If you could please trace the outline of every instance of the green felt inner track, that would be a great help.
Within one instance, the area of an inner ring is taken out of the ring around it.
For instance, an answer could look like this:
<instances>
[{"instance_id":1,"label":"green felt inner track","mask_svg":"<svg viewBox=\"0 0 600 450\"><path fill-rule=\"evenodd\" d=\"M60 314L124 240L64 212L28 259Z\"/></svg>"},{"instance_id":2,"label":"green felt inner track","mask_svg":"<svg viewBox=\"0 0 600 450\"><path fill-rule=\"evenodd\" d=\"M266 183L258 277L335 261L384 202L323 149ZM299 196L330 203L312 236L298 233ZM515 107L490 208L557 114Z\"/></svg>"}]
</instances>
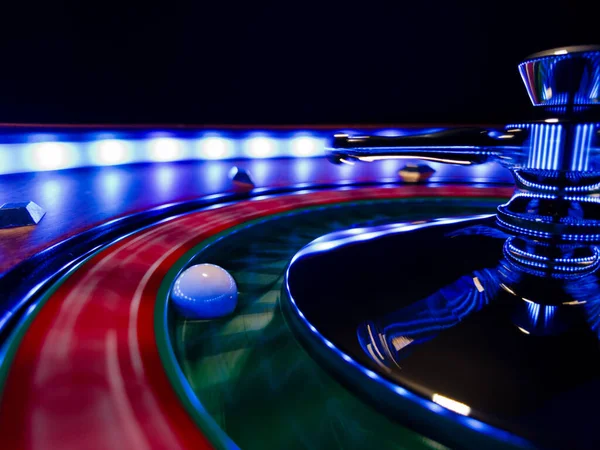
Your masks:
<instances>
[{"instance_id":1,"label":"green felt inner track","mask_svg":"<svg viewBox=\"0 0 600 450\"><path fill-rule=\"evenodd\" d=\"M364 202L316 208L280 215L222 235L209 246L199 246L199 252L189 264L207 262L219 265L229 271L237 282L240 303L233 315L222 319L210 321L186 321L169 312L170 337L180 368L197 398L223 431L242 449L366 449L437 449L445 447L393 421L360 400L322 369L297 342L283 319L278 303L285 268L296 252L312 240L326 233L356 226L472 214L492 213L499 201L487 199L411 199ZM404 255L390 255L390 263Z\"/></svg>"}]
</instances>

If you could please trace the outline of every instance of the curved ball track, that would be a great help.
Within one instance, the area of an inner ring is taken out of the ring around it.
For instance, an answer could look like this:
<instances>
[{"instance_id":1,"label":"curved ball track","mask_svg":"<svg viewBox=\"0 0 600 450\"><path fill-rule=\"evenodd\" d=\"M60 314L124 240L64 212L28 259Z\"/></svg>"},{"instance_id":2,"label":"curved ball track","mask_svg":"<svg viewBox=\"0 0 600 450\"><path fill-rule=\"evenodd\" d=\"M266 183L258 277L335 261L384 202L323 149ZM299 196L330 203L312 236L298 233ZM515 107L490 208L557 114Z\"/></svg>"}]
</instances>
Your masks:
<instances>
[{"instance_id":1,"label":"curved ball track","mask_svg":"<svg viewBox=\"0 0 600 450\"><path fill-rule=\"evenodd\" d=\"M157 294L188 254L208 239L242 224L265 219L272 215L353 202L419 197L507 197L511 190L507 188L442 187L438 188L413 186L397 188L367 188L352 190L328 190L260 198L222 205L170 219L127 236L100 250L74 268L48 291L29 312L11 337L0 373L3 391L0 407L0 428L5 448L202 448L234 446L217 424L209 419L197 420L198 404L184 398L189 392L177 385L168 366L170 358L161 347L167 332ZM286 242L292 250L290 255L275 255L274 271L282 270L281 264L308 241L341 225L333 221L294 242ZM257 247L258 259L267 257ZM279 278L271 276L271 282L275 284Z\"/></svg>"}]
</instances>

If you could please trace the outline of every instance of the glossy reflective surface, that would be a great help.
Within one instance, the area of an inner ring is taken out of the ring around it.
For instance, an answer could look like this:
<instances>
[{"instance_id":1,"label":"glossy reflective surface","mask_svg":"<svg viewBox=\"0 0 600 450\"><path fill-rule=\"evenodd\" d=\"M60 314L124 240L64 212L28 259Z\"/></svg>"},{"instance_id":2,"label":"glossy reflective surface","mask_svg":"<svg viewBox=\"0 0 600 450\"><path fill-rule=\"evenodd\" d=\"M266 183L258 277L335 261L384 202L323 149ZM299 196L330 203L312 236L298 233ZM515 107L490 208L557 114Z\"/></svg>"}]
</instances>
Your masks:
<instances>
[{"instance_id":1,"label":"glossy reflective surface","mask_svg":"<svg viewBox=\"0 0 600 450\"><path fill-rule=\"evenodd\" d=\"M401 420L406 420L402 405L408 399L430 410L432 418L441 412L430 405L440 405L453 413L464 428L475 428L496 446L498 430L505 430L543 448L567 448L590 449L600 447L596 426L600 414L593 408L600 400L600 353L598 345L598 313L600 309L596 247L535 242L521 236L511 236L496 227L493 217L456 223L440 221L421 224L399 225L335 233L316 240L297 254L289 267L285 294L296 331L313 355L368 399ZM387 395L373 396L373 392L391 382ZM475 422L459 421L463 416L474 418ZM506 445L523 445L501 438ZM419 397L410 399L411 391Z\"/></svg>"},{"instance_id":2,"label":"glossy reflective surface","mask_svg":"<svg viewBox=\"0 0 600 450\"><path fill-rule=\"evenodd\" d=\"M600 46L578 46L553 49L532 55L519 65L519 70L532 103L536 106L557 106L564 107L565 112L573 112L571 108L578 107L583 108L598 104L600 100Z\"/></svg>"},{"instance_id":3,"label":"glossy reflective surface","mask_svg":"<svg viewBox=\"0 0 600 450\"><path fill-rule=\"evenodd\" d=\"M346 165L334 166L324 158L283 159L185 162L137 165L128 167L105 167L0 176L0 204L28 199L34 201L46 210L46 214L37 226L0 231L0 274L18 263L57 242L100 223L105 223L114 218L153 208L161 205L201 198L205 196L230 192L234 187L228 175L231 168L235 166L248 170L258 190L275 187L300 186L308 187L321 184L348 185L355 183L390 182L401 182L398 172L403 166L402 161L381 161L374 164L355 167ZM511 183L510 175L495 163L468 167L458 167L431 163L436 172L429 180L430 183Z\"/></svg>"},{"instance_id":4,"label":"glossy reflective surface","mask_svg":"<svg viewBox=\"0 0 600 450\"><path fill-rule=\"evenodd\" d=\"M239 159L309 158L322 156L324 146L330 135L342 129L355 133L369 132L378 135L405 135L422 132L424 128L406 127L384 128L376 126L348 127L327 126L251 128L236 126L215 129L187 126L156 128L128 126L50 126L12 127L0 124L0 175L28 172L37 172L100 166L124 166L136 163L159 163L183 161L219 161Z\"/></svg>"}]
</instances>

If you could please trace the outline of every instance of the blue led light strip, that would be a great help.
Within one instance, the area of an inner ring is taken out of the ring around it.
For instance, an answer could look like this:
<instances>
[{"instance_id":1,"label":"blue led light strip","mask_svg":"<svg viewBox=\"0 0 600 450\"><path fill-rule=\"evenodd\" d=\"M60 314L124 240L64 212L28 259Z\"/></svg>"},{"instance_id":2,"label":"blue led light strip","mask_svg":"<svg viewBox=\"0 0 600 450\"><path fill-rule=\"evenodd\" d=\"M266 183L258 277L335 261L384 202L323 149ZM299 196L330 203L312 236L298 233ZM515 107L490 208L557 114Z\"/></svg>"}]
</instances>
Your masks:
<instances>
[{"instance_id":1,"label":"blue led light strip","mask_svg":"<svg viewBox=\"0 0 600 450\"><path fill-rule=\"evenodd\" d=\"M559 199L559 196L552 194L546 194L526 192L519 192L514 194L512 198L514 199L519 198L542 199L546 199L551 200ZM596 204L600 203L600 196L588 195L590 196L568 196L560 197L561 200L577 202L586 203L592 203Z\"/></svg>"},{"instance_id":2,"label":"blue led light strip","mask_svg":"<svg viewBox=\"0 0 600 450\"><path fill-rule=\"evenodd\" d=\"M579 267L573 266L550 266L547 264L540 263L520 258L514 255L510 255L511 259L521 264L522 266L526 266L546 270L550 270L559 272L580 273L589 272L593 270L598 264L594 264L590 269L590 266L583 266Z\"/></svg>"},{"instance_id":3,"label":"blue led light strip","mask_svg":"<svg viewBox=\"0 0 600 450\"><path fill-rule=\"evenodd\" d=\"M559 238L566 241L581 242L596 242L600 241L600 234L591 234L587 235L579 234L565 234L557 236L556 234L528 229L523 227L519 227L508 223L504 221L499 217L497 217L497 221L500 225L513 231L517 233L532 236L544 238Z\"/></svg>"},{"instance_id":4,"label":"blue led light strip","mask_svg":"<svg viewBox=\"0 0 600 450\"><path fill-rule=\"evenodd\" d=\"M506 217L510 217L519 220L536 224L551 224L555 223L555 218L552 216L537 215L529 213L514 213L505 208L506 205L499 205L498 210ZM581 219L575 219L567 216L559 218L559 223L561 224L582 227L596 227L600 226L600 220L592 219L585 219L585 221Z\"/></svg>"},{"instance_id":5,"label":"blue led light strip","mask_svg":"<svg viewBox=\"0 0 600 450\"><path fill-rule=\"evenodd\" d=\"M516 179L518 183L527 188L538 190L555 192L560 190L557 186L549 185L542 184L529 181L522 177L519 172L515 171L514 170L513 174ZM568 186L563 189L567 192L590 192L600 190L600 182L588 185L576 186Z\"/></svg>"},{"instance_id":6,"label":"blue led light strip","mask_svg":"<svg viewBox=\"0 0 600 450\"><path fill-rule=\"evenodd\" d=\"M594 247L592 248L594 255L585 257L571 258L563 258L551 259L557 263L582 264L592 262L599 259L600 255L598 248ZM510 252L522 256L526 258L533 259L540 261L551 261L549 257L534 254L529 252L524 251L514 246L509 240L505 244Z\"/></svg>"},{"instance_id":7,"label":"blue led light strip","mask_svg":"<svg viewBox=\"0 0 600 450\"><path fill-rule=\"evenodd\" d=\"M31 133L23 135L18 142L0 143L0 175L5 174L42 171L94 166L109 166L136 163L199 160L261 159L274 158L311 158L324 156L324 149L334 132L329 130L266 131L236 132L215 130L208 132L199 132L194 135L174 132L138 132L132 137L123 133L100 133L71 136L52 134ZM408 130L395 129L393 130L373 130L372 133L382 135L395 135L408 134Z\"/></svg>"},{"instance_id":8,"label":"blue led light strip","mask_svg":"<svg viewBox=\"0 0 600 450\"><path fill-rule=\"evenodd\" d=\"M514 171L513 174L517 180L518 183L526 187L538 190L553 191L559 191L558 187L550 185L547 185L531 182L525 179L516 171ZM600 188L600 182L599 185Z\"/></svg>"}]
</instances>

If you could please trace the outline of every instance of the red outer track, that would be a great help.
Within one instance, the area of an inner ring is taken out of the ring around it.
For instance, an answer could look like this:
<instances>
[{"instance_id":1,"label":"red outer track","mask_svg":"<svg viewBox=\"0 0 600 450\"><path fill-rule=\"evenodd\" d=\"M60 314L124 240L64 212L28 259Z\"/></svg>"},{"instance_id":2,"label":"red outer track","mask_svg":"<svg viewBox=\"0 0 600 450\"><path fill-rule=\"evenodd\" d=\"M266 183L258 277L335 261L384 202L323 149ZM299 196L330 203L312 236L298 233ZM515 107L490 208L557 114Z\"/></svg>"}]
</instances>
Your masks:
<instances>
[{"instance_id":1,"label":"red outer track","mask_svg":"<svg viewBox=\"0 0 600 450\"><path fill-rule=\"evenodd\" d=\"M210 236L246 221L304 207L359 200L416 197L508 197L513 188L480 188L464 186L439 187L409 186L392 188L368 188L353 190L332 190L243 201L236 204L189 214L139 232L108 247L91 258L61 284L40 310L23 337L9 372L0 404L0 432L2 448L88 449L127 448L144 449L211 448L210 444L183 408L163 369L156 344L153 321L156 293L169 268L190 249Z\"/></svg>"}]
</instances>

